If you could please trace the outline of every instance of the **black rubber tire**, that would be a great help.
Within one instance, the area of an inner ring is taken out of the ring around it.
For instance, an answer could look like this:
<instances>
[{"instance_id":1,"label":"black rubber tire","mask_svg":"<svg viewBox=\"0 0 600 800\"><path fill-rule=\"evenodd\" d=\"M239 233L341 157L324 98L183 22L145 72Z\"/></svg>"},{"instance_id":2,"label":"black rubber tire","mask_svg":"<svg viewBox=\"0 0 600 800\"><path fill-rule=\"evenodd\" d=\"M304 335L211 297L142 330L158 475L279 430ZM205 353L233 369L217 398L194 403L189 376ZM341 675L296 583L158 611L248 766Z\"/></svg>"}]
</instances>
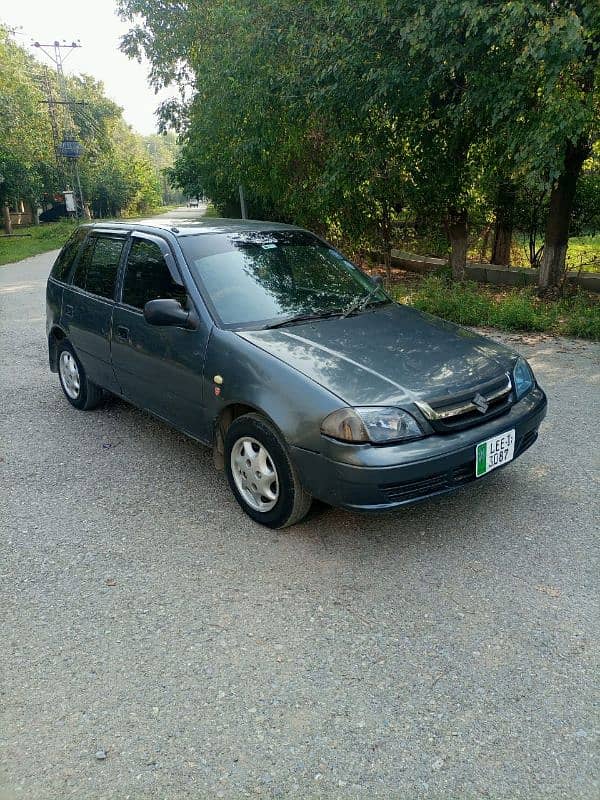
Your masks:
<instances>
[{"instance_id":1,"label":"black rubber tire","mask_svg":"<svg viewBox=\"0 0 600 800\"><path fill-rule=\"evenodd\" d=\"M251 413L236 418L226 432L224 443L225 459L225 470L232 493L245 513L258 523L273 529L280 529L292 526L304 518L311 507L312 497L304 490L285 446L279 434L270 423L259 414ZM261 512L248 505L237 489L231 470L231 453L236 440L245 435L251 436L266 447L277 471L280 490L280 495L275 506L270 511Z\"/></svg>"},{"instance_id":2,"label":"black rubber tire","mask_svg":"<svg viewBox=\"0 0 600 800\"><path fill-rule=\"evenodd\" d=\"M62 352L66 351L70 353L76 361L80 380L80 388L78 398L73 398L69 396L64 387L60 371L60 367L58 368L59 380L65 396L71 405L80 410L91 410L102 404L105 398L103 390L87 378L85 371L77 355L68 340L64 339L59 342L57 346L57 359L56 364L60 366L60 359Z\"/></svg>"}]
</instances>

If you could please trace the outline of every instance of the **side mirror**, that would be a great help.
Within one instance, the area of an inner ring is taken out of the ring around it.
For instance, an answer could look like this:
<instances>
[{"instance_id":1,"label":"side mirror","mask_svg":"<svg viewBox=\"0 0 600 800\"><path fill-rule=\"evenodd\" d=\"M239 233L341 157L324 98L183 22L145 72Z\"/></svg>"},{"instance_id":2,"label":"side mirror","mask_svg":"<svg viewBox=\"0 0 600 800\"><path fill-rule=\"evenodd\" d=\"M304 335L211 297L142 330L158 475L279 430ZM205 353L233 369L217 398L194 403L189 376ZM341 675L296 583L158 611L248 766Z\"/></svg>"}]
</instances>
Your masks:
<instances>
[{"instance_id":1,"label":"side mirror","mask_svg":"<svg viewBox=\"0 0 600 800\"><path fill-rule=\"evenodd\" d=\"M383 287L384 283L383 279L381 275L376 275L371 277L373 284L379 287Z\"/></svg>"},{"instance_id":2,"label":"side mirror","mask_svg":"<svg viewBox=\"0 0 600 800\"><path fill-rule=\"evenodd\" d=\"M190 312L186 311L176 299L158 299L147 302L143 309L143 314L145 319L149 324L157 326L176 326L188 328L195 327Z\"/></svg>"}]
</instances>

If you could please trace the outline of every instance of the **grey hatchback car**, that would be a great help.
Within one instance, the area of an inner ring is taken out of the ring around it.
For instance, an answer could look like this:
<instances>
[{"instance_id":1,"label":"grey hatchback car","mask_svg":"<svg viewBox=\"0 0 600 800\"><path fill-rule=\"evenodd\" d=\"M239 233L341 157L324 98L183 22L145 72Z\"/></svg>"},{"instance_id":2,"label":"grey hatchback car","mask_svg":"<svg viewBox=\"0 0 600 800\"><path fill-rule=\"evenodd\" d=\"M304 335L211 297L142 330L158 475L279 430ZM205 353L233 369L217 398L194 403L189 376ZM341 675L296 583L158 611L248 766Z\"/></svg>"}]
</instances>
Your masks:
<instances>
[{"instance_id":1,"label":"grey hatchback car","mask_svg":"<svg viewBox=\"0 0 600 800\"><path fill-rule=\"evenodd\" d=\"M382 287L317 235L293 226L263 222L211 219L190 221L161 219L127 223L105 222L81 226L66 243L53 266L47 285L47 328L50 368L57 373L68 401L78 409L91 409L112 394L148 411L212 449L217 467L224 468L233 494L244 511L258 523L281 529L304 518L314 497L345 509L368 511L387 510L457 489L514 460L534 443L548 403L527 362L514 351L477 334L392 301Z\"/></svg>"}]
</instances>

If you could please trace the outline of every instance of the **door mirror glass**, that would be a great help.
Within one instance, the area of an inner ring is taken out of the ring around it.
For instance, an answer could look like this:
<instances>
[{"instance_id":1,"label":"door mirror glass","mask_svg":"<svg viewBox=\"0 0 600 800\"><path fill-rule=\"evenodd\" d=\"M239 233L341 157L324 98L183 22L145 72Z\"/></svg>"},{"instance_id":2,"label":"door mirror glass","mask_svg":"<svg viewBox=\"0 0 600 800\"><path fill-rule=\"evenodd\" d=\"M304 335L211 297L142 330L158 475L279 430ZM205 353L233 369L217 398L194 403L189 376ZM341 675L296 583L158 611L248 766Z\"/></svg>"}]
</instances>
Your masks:
<instances>
[{"instance_id":1,"label":"door mirror glass","mask_svg":"<svg viewBox=\"0 0 600 800\"><path fill-rule=\"evenodd\" d=\"M191 327L190 313L184 309L177 300L170 298L151 300L144 305L143 312L145 320L151 325L160 326L168 326Z\"/></svg>"}]
</instances>

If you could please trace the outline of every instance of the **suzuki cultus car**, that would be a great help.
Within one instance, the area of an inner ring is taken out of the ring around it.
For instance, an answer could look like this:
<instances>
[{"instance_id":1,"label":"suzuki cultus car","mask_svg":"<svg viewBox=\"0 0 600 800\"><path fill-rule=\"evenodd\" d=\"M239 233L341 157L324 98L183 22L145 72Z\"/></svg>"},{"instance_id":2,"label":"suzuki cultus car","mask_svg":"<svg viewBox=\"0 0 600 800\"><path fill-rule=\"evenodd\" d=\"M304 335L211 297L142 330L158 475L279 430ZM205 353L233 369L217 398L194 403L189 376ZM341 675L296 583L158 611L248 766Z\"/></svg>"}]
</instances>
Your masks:
<instances>
[{"instance_id":1,"label":"suzuki cultus car","mask_svg":"<svg viewBox=\"0 0 600 800\"><path fill-rule=\"evenodd\" d=\"M229 220L161 221L85 224L74 233L57 258L47 284L47 328L50 368L58 373L65 396L76 409L93 409L112 394L148 411L213 449L217 466L224 468L233 494L244 511L258 523L281 529L304 518L314 497L341 508L364 511L387 510L456 489L512 462L533 444L546 411L546 398L526 360L510 349L480 335L392 301L381 286L318 236L296 227L273 223Z\"/></svg>"}]
</instances>

